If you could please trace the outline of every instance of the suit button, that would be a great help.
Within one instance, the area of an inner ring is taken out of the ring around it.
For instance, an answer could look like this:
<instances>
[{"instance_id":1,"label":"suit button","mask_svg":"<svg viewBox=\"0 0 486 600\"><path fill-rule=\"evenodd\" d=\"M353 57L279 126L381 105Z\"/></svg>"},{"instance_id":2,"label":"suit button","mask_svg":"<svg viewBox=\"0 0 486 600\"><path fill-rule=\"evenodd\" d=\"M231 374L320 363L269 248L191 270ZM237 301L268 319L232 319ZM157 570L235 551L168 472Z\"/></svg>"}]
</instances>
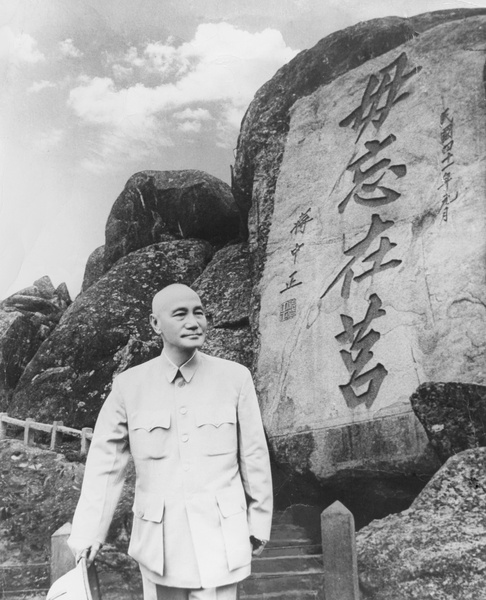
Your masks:
<instances>
[{"instance_id":1,"label":"suit button","mask_svg":"<svg viewBox=\"0 0 486 600\"><path fill-rule=\"evenodd\" d=\"M181 437L181 438L183 442L187 442L189 439L189 435L187 434L183 434Z\"/></svg>"},{"instance_id":2,"label":"suit button","mask_svg":"<svg viewBox=\"0 0 486 600\"><path fill-rule=\"evenodd\" d=\"M186 383L182 378L178 383L178 385L177 383L178 387L184 387Z\"/></svg>"},{"instance_id":3,"label":"suit button","mask_svg":"<svg viewBox=\"0 0 486 600\"><path fill-rule=\"evenodd\" d=\"M185 407L181 407L180 409L180 413L184 415L187 413L187 408Z\"/></svg>"},{"instance_id":4,"label":"suit button","mask_svg":"<svg viewBox=\"0 0 486 600\"><path fill-rule=\"evenodd\" d=\"M189 471L190 469L190 464L187 462L186 461L183 465L183 470L185 471Z\"/></svg>"}]
</instances>

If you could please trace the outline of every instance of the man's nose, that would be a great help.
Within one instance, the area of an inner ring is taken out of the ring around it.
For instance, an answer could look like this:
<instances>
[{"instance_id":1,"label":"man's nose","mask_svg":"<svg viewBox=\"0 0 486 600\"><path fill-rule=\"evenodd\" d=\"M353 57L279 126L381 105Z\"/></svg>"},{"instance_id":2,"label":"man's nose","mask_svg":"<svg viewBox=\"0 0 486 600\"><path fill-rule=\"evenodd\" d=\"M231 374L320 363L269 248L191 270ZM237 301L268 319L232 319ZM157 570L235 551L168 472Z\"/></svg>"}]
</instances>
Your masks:
<instances>
[{"instance_id":1,"label":"man's nose","mask_svg":"<svg viewBox=\"0 0 486 600\"><path fill-rule=\"evenodd\" d=\"M185 326L190 329L197 329L198 327L198 323L194 315L188 315L186 319Z\"/></svg>"}]
</instances>

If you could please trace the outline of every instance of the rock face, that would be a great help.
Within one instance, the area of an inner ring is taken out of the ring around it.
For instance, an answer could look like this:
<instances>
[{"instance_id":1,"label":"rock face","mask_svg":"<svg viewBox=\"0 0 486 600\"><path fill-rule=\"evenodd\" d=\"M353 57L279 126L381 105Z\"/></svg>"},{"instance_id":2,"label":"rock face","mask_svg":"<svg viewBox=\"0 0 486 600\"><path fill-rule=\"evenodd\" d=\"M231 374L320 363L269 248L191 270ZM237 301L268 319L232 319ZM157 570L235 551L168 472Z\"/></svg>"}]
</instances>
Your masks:
<instances>
[{"instance_id":1,"label":"rock face","mask_svg":"<svg viewBox=\"0 0 486 600\"><path fill-rule=\"evenodd\" d=\"M208 322L207 340L203 350L209 354L239 362L248 367L251 366L253 357L249 321L250 273L247 244L236 244L224 248L215 253L214 257L203 273L194 283L193 287L200 296L204 305Z\"/></svg>"},{"instance_id":2,"label":"rock face","mask_svg":"<svg viewBox=\"0 0 486 600\"><path fill-rule=\"evenodd\" d=\"M461 452L450 459L427 485L408 510L372 523L357 533L358 568L363 598L370 600L409 600L413 599L448 600L477 600L486 596L486 583L484 577L486 566L486 519L484 509L486 501L486 447Z\"/></svg>"},{"instance_id":3,"label":"rock face","mask_svg":"<svg viewBox=\"0 0 486 600\"><path fill-rule=\"evenodd\" d=\"M484 57L474 50L483 47L486 17L465 10L406 20L392 18L365 23L328 37L313 49L299 55L258 92L244 119L235 171L234 193L240 207L249 211L249 244L254 271L252 307L253 329L258 332L257 379L267 432L277 460L292 464L324 484L340 474L369 476L375 473L431 474L437 468L426 435L411 409L409 397L421 382L429 380L483 383L486 324L484 266L486 213L484 167L486 122L484 114Z\"/></svg>"},{"instance_id":4,"label":"rock face","mask_svg":"<svg viewBox=\"0 0 486 600\"><path fill-rule=\"evenodd\" d=\"M444 462L450 457L464 450L478 447L486 446L486 386L456 383L429 383L421 384L411 398L411 403L414 411L424 428L432 444L440 459Z\"/></svg>"},{"instance_id":5,"label":"rock face","mask_svg":"<svg viewBox=\"0 0 486 600\"><path fill-rule=\"evenodd\" d=\"M239 215L229 186L220 180L202 171L188 170L184 171L143 171L132 176L113 206L106 225L106 240L104 254L104 270L108 270L118 259L133 251L161 241L168 235L173 238L196 238L209 241L214 245L220 245L237 237L239 226Z\"/></svg>"},{"instance_id":6,"label":"rock face","mask_svg":"<svg viewBox=\"0 0 486 600\"><path fill-rule=\"evenodd\" d=\"M104 246L100 246L93 251L88 258L84 274L82 285L82 292L84 292L103 275L105 271L104 266Z\"/></svg>"},{"instance_id":7,"label":"rock face","mask_svg":"<svg viewBox=\"0 0 486 600\"><path fill-rule=\"evenodd\" d=\"M16 389L8 413L22 417L30 416L41 422L58 420L77 428L93 425L101 405L109 391L114 374L154 357L161 349L160 342L151 329L148 319L152 298L157 291L170 283L178 282L190 284L199 276L212 256L211 246L207 242L191 240L163 242L132 253L118 262L110 271L76 299L52 334L42 345L26 369Z\"/></svg>"},{"instance_id":8,"label":"rock face","mask_svg":"<svg viewBox=\"0 0 486 600\"><path fill-rule=\"evenodd\" d=\"M1 440L0 445L0 507L1 513L0 528L2 544L0 551L0 561L5 561L9 564L39 563L50 560L50 543L52 533L67 522L71 522L78 499L84 472L84 465L77 461L68 462L63 454L50 451L36 447L28 447L18 440ZM133 503L134 479L134 466L130 463L127 472L127 483L111 527L108 542L100 557L103 562L110 563L123 562L125 568L132 562L126 556L124 561L117 551L126 552L131 524L131 507ZM9 587L14 588L16 583L25 590L26 579L19 581L9 581ZM48 581L41 582L37 581L36 585L49 586Z\"/></svg>"},{"instance_id":9,"label":"rock face","mask_svg":"<svg viewBox=\"0 0 486 600\"><path fill-rule=\"evenodd\" d=\"M55 289L47 276L36 281L31 287L24 289L9 297L0 303L0 411L6 410L11 396L25 368L41 344L48 336L59 321L63 313L71 302L65 283Z\"/></svg>"},{"instance_id":10,"label":"rock face","mask_svg":"<svg viewBox=\"0 0 486 600\"><path fill-rule=\"evenodd\" d=\"M12 392L19 380L26 366L42 342L41 333L43 324L35 322L18 311L8 311L0 310L0 412L5 411Z\"/></svg>"}]
</instances>

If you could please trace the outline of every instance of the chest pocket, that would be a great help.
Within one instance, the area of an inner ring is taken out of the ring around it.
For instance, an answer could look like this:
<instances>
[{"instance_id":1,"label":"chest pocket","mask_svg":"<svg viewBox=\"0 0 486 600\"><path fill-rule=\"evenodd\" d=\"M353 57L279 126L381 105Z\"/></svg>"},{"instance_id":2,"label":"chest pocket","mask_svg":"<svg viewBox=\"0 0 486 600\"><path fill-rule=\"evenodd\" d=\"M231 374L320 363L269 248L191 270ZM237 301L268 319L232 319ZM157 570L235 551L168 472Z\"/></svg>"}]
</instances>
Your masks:
<instances>
[{"instance_id":1,"label":"chest pocket","mask_svg":"<svg viewBox=\"0 0 486 600\"><path fill-rule=\"evenodd\" d=\"M170 451L170 435L171 415L170 410L166 409L152 411L140 411L134 414L130 421L130 443L131 451L134 457L157 459L163 458L169 455Z\"/></svg>"},{"instance_id":2,"label":"chest pocket","mask_svg":"<svg viewBox=\"0 0 486 600\"><path fill-rule=\"evenodd\" d=\"M202 452L207 455L222 455L237 452L237 424L236 411L235 407L227 405L213 408L203 407L198 407L195 412L195 419Z\"/></svg>"}]
</instances>

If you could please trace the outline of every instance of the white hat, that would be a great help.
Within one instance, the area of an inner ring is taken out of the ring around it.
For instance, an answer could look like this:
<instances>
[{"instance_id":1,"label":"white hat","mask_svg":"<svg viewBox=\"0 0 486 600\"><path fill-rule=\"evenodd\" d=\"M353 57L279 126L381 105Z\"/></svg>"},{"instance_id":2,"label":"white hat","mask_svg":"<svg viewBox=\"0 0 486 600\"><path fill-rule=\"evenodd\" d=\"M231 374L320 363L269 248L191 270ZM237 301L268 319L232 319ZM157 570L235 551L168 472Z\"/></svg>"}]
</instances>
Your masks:
<instances>
[{"instance_id":1,"label":"white hat","mask_svg":"<svg viewBox=\"0 0 486 600\"><path fill-rule=\"evenodd\" d=\"M90 568L90 573L88 573L85 556L79 560L76 567L65 574L55 581L50 588L47 594L46 600L97 600L102 598L99 591L97 575L93 564Z\"/></svg>"}]
</instances>

